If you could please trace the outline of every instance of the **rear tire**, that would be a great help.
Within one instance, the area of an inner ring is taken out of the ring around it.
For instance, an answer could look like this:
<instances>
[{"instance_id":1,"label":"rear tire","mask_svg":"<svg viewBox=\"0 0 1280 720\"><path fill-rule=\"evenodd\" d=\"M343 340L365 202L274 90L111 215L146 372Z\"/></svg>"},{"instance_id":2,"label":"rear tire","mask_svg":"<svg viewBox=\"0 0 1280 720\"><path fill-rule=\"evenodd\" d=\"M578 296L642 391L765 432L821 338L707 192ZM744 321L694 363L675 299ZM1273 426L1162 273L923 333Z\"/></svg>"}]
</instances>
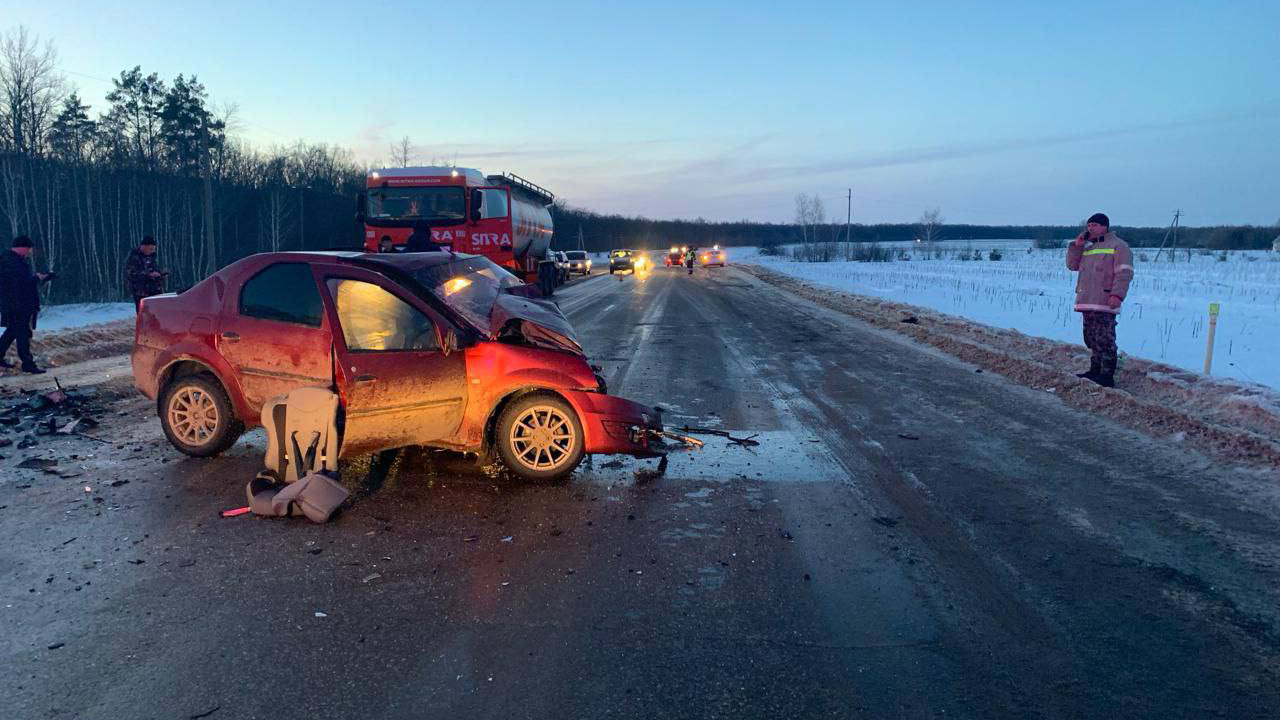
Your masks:
<instances>
[{"instance_id":1,"label":"rear tire","mask_svg":"<svg viewBox=\"0 0 1280 720\"><path fill-rule=\"evenodd\" d=\"M243 423L236 418L228 395L216 378L206 373L181 377L170 382L164 390L159 408L160 420L164 433L173 446L181 452L192 457L209 457L218 455L231 447L244 431Z\"/></svg>"},{"instance_id":2,"label":"rear tire","mask_svg":"<svg viewBox=\"0 0 1280 720\"><path fill-rule=\"evenodd\" d=\"M508 405L501 413L495 427L495 443L499 458L513 474L527 481L544 482L564 481L584 458L585 440L581 423L572 407L561 398L550 394L536 393L521 398Z\"/></svg>"}]
</instances>

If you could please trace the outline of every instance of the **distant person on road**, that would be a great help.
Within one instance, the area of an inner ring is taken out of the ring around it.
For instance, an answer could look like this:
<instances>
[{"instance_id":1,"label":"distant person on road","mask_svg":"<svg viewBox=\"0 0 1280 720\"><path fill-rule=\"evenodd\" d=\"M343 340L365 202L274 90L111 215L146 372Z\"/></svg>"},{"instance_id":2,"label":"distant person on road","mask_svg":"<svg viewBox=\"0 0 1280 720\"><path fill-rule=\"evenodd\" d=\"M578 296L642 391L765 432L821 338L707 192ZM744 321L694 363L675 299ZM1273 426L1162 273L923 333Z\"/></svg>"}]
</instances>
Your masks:
<instances>
[{"instance_id":1,"label":"distant person on road","mask_svg":"<svg viewBox=\"0 0 1280 720\"><path fill-rule=\"evenodd\" d=\"M125 264L126 283L135 302L135 312L139 309L142 298L164 293L164 282L167 272L158 267L155 254L157 247L154 237L149 235L144 237L139 246L130 251Z\"/></svg>"},{"instance_id":2,"label":"distant person on road","mask_svg":"<svg viewBox=\"0 0 1280 720\"><path fill-rule=\"evenodd\" d=\"M1069 246L1066 259L1067 268L1078 273L1076 292L1075 310L1082 313L1084 342L1092 352L1090 370L1077 375L1105 387L1113 387L1117 360L1116 329L1117 319L1134 274L1132 255L1129 246L1109 230L1109 217L1097 212L1088 219L1085 230Z\"/></svg>"},{"instance_id":3,"label":"distant person on road","mask_svg":"<svg viewBox=\"0 0 1280 720\"><path fill-rule=\"evenodd\" d=\"M31 354L30 345L40 307L39 284L54 277L52 273L35 273L32 269L30 256L33 251L33 244L29 236L21 235L13 239L12 250L3 253L0 263L0 323L6 328L0 338L0 366L10 368L14 366L4 359L11 344L16 343L22 371L33 374L42 374L46 371L37 367Z\"/></svg>"},{"instance_id":4,"label":"distant person on road","mask_svg":"<svg viewBox=\"0 0 1280 720\"><path fill-rule=\"evenodd\" d=\"M405 252L433 252L442 250L442 246L433 241L429 226L425 223L416 223L414 229L406 242Z\"/></svg>"}]
</instances>

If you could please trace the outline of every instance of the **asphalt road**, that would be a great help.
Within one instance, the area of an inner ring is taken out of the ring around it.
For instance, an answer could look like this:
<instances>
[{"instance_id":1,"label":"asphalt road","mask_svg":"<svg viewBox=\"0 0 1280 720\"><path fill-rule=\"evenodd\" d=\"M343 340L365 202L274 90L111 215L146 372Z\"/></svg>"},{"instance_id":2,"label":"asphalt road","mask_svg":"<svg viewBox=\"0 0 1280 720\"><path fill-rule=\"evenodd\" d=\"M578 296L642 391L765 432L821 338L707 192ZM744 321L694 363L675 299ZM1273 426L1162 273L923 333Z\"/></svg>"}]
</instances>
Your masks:
<instances>
[{"instance_id":1,"label":"asphalt road","mask_svg":"<svg viewBox=\"0 0 1280 720\"><path fill-rule=\"evenodd\" d=\"M327 718L1276 717L1279 711L1280 496L1273 479L1224 468L1173 443L1156 441L1066 407L1051 394L1019 386L773 289L731 268L587 278L557 296L614 393L667 408L667 424L720 428L762 443L748 450L712 435L703 450L674 455L664 478L636 475L656 462L598 457L563 486L519 484L436 453L404 452L389 465L372 461L347 467L347 483L366 477L360 499L331 525L216 515L243 502L243 486L258 468L261 438L251 434L223 458L183 459L164 444L151 408L117 382L111 417L94 435L48 442L30 451L0 450L0 578L0 718ZM54 455L83 474L63 477L12 468L30 454Z\"/></svg>"}]
</instances>

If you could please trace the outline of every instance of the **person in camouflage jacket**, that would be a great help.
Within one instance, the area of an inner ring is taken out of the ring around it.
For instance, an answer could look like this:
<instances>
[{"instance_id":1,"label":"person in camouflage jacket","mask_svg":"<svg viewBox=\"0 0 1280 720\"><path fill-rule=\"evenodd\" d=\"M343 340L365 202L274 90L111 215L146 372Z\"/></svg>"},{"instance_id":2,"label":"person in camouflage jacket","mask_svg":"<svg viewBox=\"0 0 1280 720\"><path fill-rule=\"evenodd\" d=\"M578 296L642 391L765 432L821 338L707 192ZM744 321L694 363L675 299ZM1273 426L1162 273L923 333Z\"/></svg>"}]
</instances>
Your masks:
<instances>
[{"instance_id":1,"label":"person in camouflage jacket","mask_svg":"<svg viewBox=\"0 0 1280 720\"><path fill-rule=\"evenodd\" d=\"M130 251L125 264L125 274L126 284L135 302L135 309L139 308L143 298L164 292L164 283L167 272L158 267L156 257L156 242L152 236L146 236L137 248Z\"/></svg>"}]
</instances>

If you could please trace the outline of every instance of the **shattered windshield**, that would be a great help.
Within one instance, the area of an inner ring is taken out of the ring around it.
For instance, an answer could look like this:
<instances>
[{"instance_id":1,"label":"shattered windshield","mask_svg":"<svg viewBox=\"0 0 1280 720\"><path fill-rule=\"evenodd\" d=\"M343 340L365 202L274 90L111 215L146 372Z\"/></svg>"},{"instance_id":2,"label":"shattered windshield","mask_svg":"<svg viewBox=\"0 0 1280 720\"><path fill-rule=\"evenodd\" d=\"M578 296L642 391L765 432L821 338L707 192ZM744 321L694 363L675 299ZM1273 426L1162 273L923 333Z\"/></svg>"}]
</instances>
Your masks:
<instances>
[{"instance_id":1,"label":"shattered windshield","mask_svg":"<svg viewBox=\"0 0 1280 720\"><path fill-rule=\"evenodd\" d=\"M465 216L465 197L463 187L385 187L368 190L366 217L372 220L397 221L462 220Z\"/></svg>"},{"instance_id":2,"label":"shattered windshield","mask_svg":"<svg viewBox=\"0 0 1280 720\"><path fill-rule=\"evenodd\" d=\"M496 298L505 289L524 285L519 279L485 257L472 257L420 269L413 273L415 279L446 304L461 315L476 328L484 332L488 330L490 315Z\"/></svg>"}]
</instances>

